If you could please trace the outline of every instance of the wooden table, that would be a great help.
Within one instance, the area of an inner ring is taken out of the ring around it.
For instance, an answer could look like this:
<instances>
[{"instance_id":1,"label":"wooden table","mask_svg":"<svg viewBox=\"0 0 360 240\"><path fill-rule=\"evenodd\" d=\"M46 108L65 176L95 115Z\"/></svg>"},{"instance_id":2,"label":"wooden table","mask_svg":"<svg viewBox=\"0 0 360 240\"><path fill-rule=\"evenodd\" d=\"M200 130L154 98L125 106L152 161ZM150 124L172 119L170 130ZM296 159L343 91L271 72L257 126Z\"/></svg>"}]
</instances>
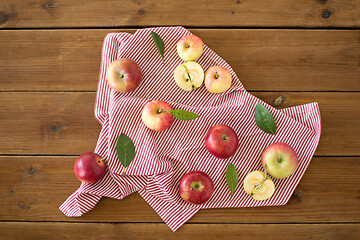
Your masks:
<instances>
[{"instance_id":1,"label":"wooden table","mask_svg":"<svg viewBox=\"0 0 360 240\"><path fill-rule=\"evenodd\" d=\"M0 0L0 188L0 239L274 239L360 239L360 31L360 0L275 0L271 1L245 0L172 1L168 0L147 1L143 0L122 1L68 0ZM67 218L57 208L80 184L73 172L73 164L79 154L94 150L100 127L92 114L98 78L102 41L107 33L120 31L133 32L139 27L181 25L188 28L231 64L246 88L255 95L269 103L281 108L318 101L322 118L322 134L319 146L308 169L288 204L281 207L274 207L202 210L174 234L170 230L146 202L137 194L118 200L105 198L90 212L79 218Z\"/></svg>"}]
</instances>

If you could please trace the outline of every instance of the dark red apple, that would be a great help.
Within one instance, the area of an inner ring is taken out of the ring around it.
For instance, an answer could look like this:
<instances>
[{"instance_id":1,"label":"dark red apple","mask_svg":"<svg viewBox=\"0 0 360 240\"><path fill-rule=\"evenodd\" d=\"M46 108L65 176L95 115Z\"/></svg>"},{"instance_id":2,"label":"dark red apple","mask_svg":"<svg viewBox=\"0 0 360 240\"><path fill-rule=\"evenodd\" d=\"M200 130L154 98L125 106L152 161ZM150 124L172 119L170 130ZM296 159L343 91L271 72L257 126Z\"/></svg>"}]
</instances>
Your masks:
<instances>
[{"instance_id":1,"label":"dark red apple","mask_svg":"<svg viewBox=\"0 0 360 240\"><path fill-rule=\"evenodd\" d=\"M98 154L91 152L87 152L80 155L80 156L76 161L74 167L74 171L78 179L83 182L88 183L93 183L98 181L103 177L105 173L106 165L104 159L99 156Z\"/></svg>"},{"instance_id":2,"label":"dark red apple","mask_svg":"<svg viewBox=\"0 0 360 240\"><path fill-rule=\"evenodd\" d=\"M221 158L228 158L234 155L239 145L239 141L237 136L233 129L226 125L217 125L212 127L211 127L207 134L205 138L205 145L208 151L215 156Z\"/></svg>"},{"instance_id":3,"label":"dark red apple","mask_svg":"<svg viewBox=\"0 0 360 240\"><path fill-rule=\"evenodd\" d=\"M179 186L179 192L182 199L189 203L196 204L200 204L204 203L209 200L212 195L214 190L214 186L212 181L210 177L206 173L199 171L194 171L186 174L181 178Z\"/></svg>"}]
</instances>

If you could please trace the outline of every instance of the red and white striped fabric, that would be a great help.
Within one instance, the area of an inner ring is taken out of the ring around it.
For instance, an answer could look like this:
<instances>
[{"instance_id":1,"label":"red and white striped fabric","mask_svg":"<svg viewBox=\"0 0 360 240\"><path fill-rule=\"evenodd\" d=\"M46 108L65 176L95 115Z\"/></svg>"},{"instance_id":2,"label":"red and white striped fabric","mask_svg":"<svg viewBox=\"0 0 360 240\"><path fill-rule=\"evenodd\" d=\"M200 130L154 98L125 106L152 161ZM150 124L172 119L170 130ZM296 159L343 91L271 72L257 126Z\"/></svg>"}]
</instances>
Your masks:
<instances>
[{"instance_id":1,"label":"red and white striped fabric","mask_svg":"<svg viewBox=\"0 0 360 240\"><path fill-rule=\"evenodd\" d=\"M103 43L101 68L95 108L95 116L102 125L101 131L95 151L106 159L108 170L103 180L93 184L83 184L59 208L67 216L78 217L92 209L103 196L120 199L136 191L146 200L174 232L201 209L211 208L274 206L283 205L287 203L309 164L319 142L321 128L320 115L317 103L313 103L280 110L274 108L247 92L228 63L206 46L202 55L197 61L205 71L210 67L216 65L226 67L233 75L233 84L229 90L221 94L211 94L204 87L188 92L181 90L176 84L173 78L173 72L176 66L183 62L177 55L176 44L179 39L191 32L181 27L142 28L132 35L127 33L112 33L107 35ZM276 186L275 194L269 199L264 201L256 201L243 191L242 181L249 172L262 169L260 162L261 153L270 144L279 141L287 143L295 149L299 158L299 165L295 173L286 179L273 179ZM141 122L141 111L146 103L157 99L166 101L175 109L183 109L197 113L201 117L191 121L175 120L170 128L162 132L151 131ZM110 89L106 81L106 70L110 63L118 58L130 58L137 62L143 74L143 81L135 91L128 93L119 93ZM215 188L214 194L209 201L201 205L192 205L183 201L178 194L178 182L184 174L194 170L206 172L213 180ZM240 140L239 148L234 156L228 159L219 159L211 155L205 148L204 138L209 128L218 124L226 124L235 130ZM123 168L116 155L115 144L118 137L123 132L135 142L136 156L130 166L126 168L124 177L122 176ZM277 135L266 134L255 125L254 111L257 103L262 103L273 115L277 124ZM225 169L230 162L235 165L239 175L239 184L231 199L225 178ZM165 43L165 66L150 35L151 30L158 33Z\"/></svg>"}]
</instances>

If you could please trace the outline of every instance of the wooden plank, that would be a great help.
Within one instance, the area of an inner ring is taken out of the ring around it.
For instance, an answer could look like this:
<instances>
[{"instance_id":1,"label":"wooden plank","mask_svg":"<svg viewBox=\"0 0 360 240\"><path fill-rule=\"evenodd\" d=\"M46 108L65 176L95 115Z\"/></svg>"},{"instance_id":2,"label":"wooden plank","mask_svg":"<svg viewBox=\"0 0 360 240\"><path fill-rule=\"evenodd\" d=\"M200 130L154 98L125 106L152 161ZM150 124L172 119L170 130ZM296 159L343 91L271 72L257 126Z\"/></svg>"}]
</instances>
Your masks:
<instances>
[{"instance_id":1,"label":"wooden plank","mask_svg":"<svg viewBox=\"0 0 360 240\"><path fill-rule=\"evenodd\" d=\"M53 155L77 155L94 149L100 129L100 126L95 119L93 112L95 93L88 93L84 92L78 93L71 92L55 93L35 93L1 92L0 97L0 147L0 154L19 154L26 155L30 154ZM317 101L320 106L322 121L322 135L319 146L315 154L319 156L360 156L360 148L360 108L356 107L360 105L360 93L354 92L344 93L308 92L304 93L286 92L254 92L253 94L271 104L279 96L283 96L284 100L280 107L288 107Z\"/></svg>"},{"instance_id":2,"label":"wooden plank","mask_svg":"<svg viewBox=\"0 0 360 240\"><path fill-rule=\"evenodd\" d=\"M1 239L51 239L55 240L88 238L91 231L91 239L132 239L194 239L198 240L219 239L240 239L244 240L263 239L325 239L329 240L334 239L358 239L360 236L360 229L359 224L187 224L174 233L164 224L155 223L131 224L127 223L119 224L93 223L47 223L43 222L39 223L33 222L29 223L19 222L2 222L0 225Z\"/></svg>"},{"instance_id":3,"label":"wooden plank","mask_svg":"<svg viewBox=\"0 0 360 240\"><path fill-rule=\"evenodd\" d=\"M234 69L248 91L360 91L360 70L359 66L360 50L360 31L336 30L292 30L206 29L200 30L191 30L203 39L205 43L226 60ZM101 50L103 39L107 33L112 32L125 31L120 29L109 29L105 30L49 30L27 31L0 31L0 91L96 91L100 65ZM134 30L125 30L129 32L134 32Z\"/></svg>"},{"instance_id":4,"label":"wooden plank","mask_svg":"<svg viewBox=\"0 0 360 240\"><path fill-rule=\"evenodd\" d=\"M66 155L77 154L93 150L95 148L101 127L94 117L94 113L95 93L0 93L3 97L0 101L0 127L1 131L0 140L1 146L0 154L51 154Z\"/></svg>"},{"instance_id":5,"label":"wooden plank","mask_svg":"<svg viewBox=\"0 0 360 240\"><path fill-rule=\"evenodd\" d=\"M0 221L70 221L93 222L163 222L153 210L137 193L120 200L103 198L93 210L78 218L68 218L60 212L58 208L69 195L78 188L80 184L73 171L73 167L76 157L25 156L1 156L0 162L3 167L0 170ZM202 210L191 219L191 223L311 223L334 222L360 222L360 178L359 174L360 168L360 157L315 157L310 165L292 197L287 205L279 207L241 208L227 209L212 209Z\"/></svg>"},{"instance_id":6,"label":"wooden plank","mask_svg":"<svg viewBox=\"0 0 360 240\"><path fill-rule=\"evenodd\" d=\"M150 1L138 0L128 1L120 3L114 0L100 2L95 0L81 0L74 2L70 0L54 1L28 0L12 0L11 2L3 1L0 5L0 25L4 28L32 28L93 27L158 26L186 25L188 26L215 27L356 27L360 26L360 9L358 0L350 0L346 1L336 0L329 1L325 0L310 1L304 0L290 1L286 0L266 1L254 0L250 1L240 0L225 0L221 1L211 0L194 3L189 0L179 1L166 0Z\"/></svg>"}]
</instances>

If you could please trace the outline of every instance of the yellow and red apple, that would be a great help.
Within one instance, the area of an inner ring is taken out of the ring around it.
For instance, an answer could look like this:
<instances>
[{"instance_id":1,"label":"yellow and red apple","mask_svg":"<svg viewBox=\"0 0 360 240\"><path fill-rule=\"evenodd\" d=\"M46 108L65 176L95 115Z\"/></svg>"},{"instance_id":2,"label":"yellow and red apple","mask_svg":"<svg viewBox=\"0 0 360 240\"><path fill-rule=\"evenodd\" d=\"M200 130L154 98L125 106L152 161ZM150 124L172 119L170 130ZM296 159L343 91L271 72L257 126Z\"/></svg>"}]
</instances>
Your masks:
<instances>
[{"instance_id":1,"label":"yellow and red apple","mask_svg":"<svg viewBox=\"0 0 360 240\"><path fill-rule=\"evenodd\" d=\"M186 35L184 36L178 41L177 46L177 51L180 58L185 61L194 61L200 57L203 51L203 41L198 37L192 34L190 35Z\"/></svg>"},{"instance_id":2,"label":"yellow and red apple","mask_svg":"<svg viewBox=\"0 0 360 240\"><path fill-rule=\"evenodd\" d=\"M172 114L168 112L168 110L172 110L171 106L167 103L163 101L159 100L155 100L148 103L147 103L143 109L141 118L142 118L143 123L149 128L155 131L163 131L169 128L173 121L173 116Z\"/></svg>"},{"instance_id":3,"label":"yellow and red apple","mask_svg":"<svg viewBox=\"0 0 360 240\"><path fill-rule=\"evenodd\" d=\"M201 86L204 80L204 72L201 66L197 63L193 61L189 61L182 64L178 65L174 72L174 78L177 85L182 89L186 91L190 91Z\"/></svg>"},{"instance_id":4,"label":"yellow and red apple","mask_svg":"<svg viewBox=\"0 0 360 240\"><path fill-rule=\"evenodd\" d=\"M125 58L120 59L116 60L110 64L107 70L107 81L110 87L114 90L123 93L132 91L136 89L139 85L142 79L142 76L140 68L136 62L131 59Z\"/></svg>"},{"instance_id":5,"label":"yellow and red apple","mask_svg":"<svg viewBox=\"0 0 360 240\"><path fill-rule=\"evenodd\" d=\"M280 142L276 142L267 147L263 152L261 158L261 162L263 166L268 174L275 178L285 178L293 174L297 167L298 163L298 158L296 152L288 144Z\"/></svg>"},{"instance_id":6,"label":"yellow and red apple","mask_svg":"<svg viewBox=\"0 0 360 240\"><path fill-rule=\"evenodd\" d=\"M232 78L231 74L226 68L218 66L214 66L210 68L209 68L207 72L205 74L205 86L208 91L212 93L220 93L224 92L230 88L232 82Z\"/></svg>"}]
</instances>

